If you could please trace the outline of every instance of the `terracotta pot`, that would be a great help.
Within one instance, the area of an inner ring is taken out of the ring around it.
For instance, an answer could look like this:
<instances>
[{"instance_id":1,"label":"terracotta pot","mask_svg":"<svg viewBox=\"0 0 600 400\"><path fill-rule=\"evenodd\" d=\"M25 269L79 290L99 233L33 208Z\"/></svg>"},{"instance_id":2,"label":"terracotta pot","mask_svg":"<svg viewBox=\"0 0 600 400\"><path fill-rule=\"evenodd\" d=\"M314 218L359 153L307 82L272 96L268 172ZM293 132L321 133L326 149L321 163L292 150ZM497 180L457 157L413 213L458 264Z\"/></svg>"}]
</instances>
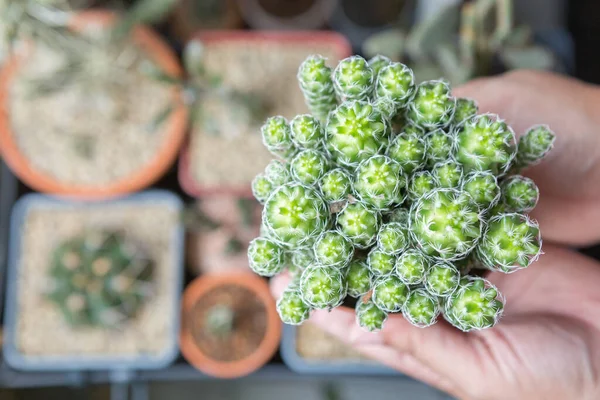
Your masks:
<instances>
[{"instance_id":1,"label":"terracotta pot","mask_svg":"<svg viewBox=\"0 0 600 400\"><path fill-rule=\"evenodd\" d=\"M281 333L281 322L276 310L275 302L271 295L267 282L261 278L250 273L238 273L240 274L217 275L210 275L198 278L190 284L184 293L182 304L182 326L180 334L180 348L185 359L193 366L202 372L208 375L221 378L235 378L247 375L257 370L269 361L278 349ZM229 361L221 361L212 357L200 348L194 336L193 332L198 326L192 314L200 300L205 299L207 294L214 293L221 288L232 286L248 291L264 306L264 333L259 343L252 351L242 358Z\"/></svg>"},{"instance_id":2,"label":"terracotta pot","mask_svg":"<svg viewBox=\"0 0 600 400\"><path fill-rule=\"evenodd\" d=\"M9 58L0 73L0 150L6 163L21 180L35 190L46 193L88 199L100 199L124 194L136 191L151 185L165 173L174 161L182 144L187 128L187 111L182 102L179 90L173 89L173 97L179 105L163 126L167 133L166 138L160 149L151 161L131 175L105 185L92 185L72 184L58 180L44 172L36 169L19 149L10 122L8 111L8 98L12 81L21 64L26 61L26 56ZM132 39L166 72L173 75L182 75L182 70L174 53L158 35L148 28L140 26L132 30ZM69 25L76 31L92 24L107 26L116 21L117 15L106 11L86 11L75 15Z\"/></svg>"},{"instance_id":3,"label":"terracotta pot","mask_svg":"<svg viewBox=\"0 0 600 400\"><path fill-rule=\"evenodd\" d=\"M242 43L252 46L263 44L283 44L291 46L304 45L327 45L338 58L342 59L351 55L352 51L350 44L343 36L336 33L321 31L316 32L306 31L285 32L263 31L201 31L194 37L205 44L222 42L227 43ZM192 164L191 157L190 144L188 140L183 147L179 163L178 175L180 184L185 192L192 197L198 197L216 195L229 195L252 198L252 194L250 182L243 185L222 185L208 186L200 184L193 176L191 168ZM289 79L296 79L295 75Z\"/></svg>"},{"instance_id":4,"label":"terracotta pot","mask_svg":"<svg viewBox=\"0 0 600 400\"><path fill-rule=\"evenodd\" d=\"M303 5L298 1L273 1L265 5L259 0L238 0L239 7L246 22L254 29L281 30L318 29L324 26L336 7L337 0L305 0Z\"/></svg>"},{"instance_id":5,"label":"terracotta pot","mask_svg":"<svg viewBox=\"0 0 600 400\"><path fill-rule=\"evenodd\" d=\"M202 10L197 9L198 5L203 4L206 0L181 0L173 12L169 28L173 33L176 38L184 42L190 39L193 34L200 29L209 29L213 30L228 29L237 29L242 27L243 23L236 0L210 0L215 4L219 4L222 8L217 16L208 17L204 15L199 14Z\"/></svg>"}]
</instances>

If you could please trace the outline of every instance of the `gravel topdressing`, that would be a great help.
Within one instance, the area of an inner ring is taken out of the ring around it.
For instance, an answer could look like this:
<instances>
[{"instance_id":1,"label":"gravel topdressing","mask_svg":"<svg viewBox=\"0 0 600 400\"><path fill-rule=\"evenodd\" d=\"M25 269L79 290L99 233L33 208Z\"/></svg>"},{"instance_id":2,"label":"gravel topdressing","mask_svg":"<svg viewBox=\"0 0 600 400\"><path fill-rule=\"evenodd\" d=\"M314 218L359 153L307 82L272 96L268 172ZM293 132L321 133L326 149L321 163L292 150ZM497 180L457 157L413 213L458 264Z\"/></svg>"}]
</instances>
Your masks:
<instances>
[{"instance_id":1,"label":"gravel topdressing","mask_svg":"<svg viewBox=\"0 0 600 400\"><path fill-rule=\"evenodd\" d=\"M20 64L18 71L11 84L8 102L10 120L18 147L34 168L65 183L83 185L97 185L108 184L131 175L149 162L166 139L164 131L160 129L150 133L146 128L150 122L172 99L171 88L143 76L137 69L139 62L147 57L132 45L128 46L125 57L119 58L125 67L109 75L119 83L111 86L111 91L96 88L107 86L96 82L91 88L78 83L65 86L60 90L46 95L32 94L32 81L50 76L64 61L63 57L39 44Z\"/></svg>"},{"instance_id":2,"label":"gravel topdressing","mask_svg":"<svg viewBox=\"0 0 600 400\"><path fill-rule=\"evenodd\" d=\"M175 299L173 295L174 281L178 276L177 265L173 265L173 256L178 249L171 245L172 228L178 223L179 215L175 210L147 203L142 205L109 205L87 209L56 209L37 207L31 209L22 228L21 258L19 267L18 288L17 347L23 355L33 356L98 354L107 355L134 355L142 353L157 355L168 350L173 341L172 314ZM127 234L146 249L156 262L154 286L155 292L149 301L143 305L136 317L119 330L110 330L95 328L71 328L64 320L59 310L45 298L44 294L48 288L48 270L51 265L50 258L56 245L66 239L74 236L91 227L98 227L110 229L125 229Z\"/></svg>"},{"instance_id":3,"label":"gravel topdressing","mask_svg":"<svg viewBox=\"0 0 600 400\"><path fill-rule=\"evenodd\" d=\"M204 60L207 72L221 77L224 84L232 88L261 98L267 105L266 115L282 115L289 119L296 115L308 112L296 78L299 65L309 54L320 54L329 59L329 65L335 65L339 60L329 45L255 42L209 42L205 44ZM221 127L217 134L204 132L201 121L196 124L196 130L192 136L191 149L192 160L191 164L193 177L201 186L208 187L249 185L252 180L268 163L273 157L263 146L260 131L261 119L254 124L239 124L235 122L236 109L228 109L227 105L220 102L212 101L207 108Z\"/></svg>"}]
</instances>

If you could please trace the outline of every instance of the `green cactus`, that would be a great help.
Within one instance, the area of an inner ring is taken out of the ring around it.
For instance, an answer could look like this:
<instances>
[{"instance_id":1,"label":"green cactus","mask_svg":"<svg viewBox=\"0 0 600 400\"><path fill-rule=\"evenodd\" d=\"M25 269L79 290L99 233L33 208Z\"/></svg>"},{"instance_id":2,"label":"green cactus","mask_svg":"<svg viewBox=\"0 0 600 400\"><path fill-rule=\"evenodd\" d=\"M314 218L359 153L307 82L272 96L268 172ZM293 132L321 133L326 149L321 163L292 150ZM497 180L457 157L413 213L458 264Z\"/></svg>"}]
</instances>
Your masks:
<instances>
[{"instance_id":1,"label":"green cactus","mask_svg":"<svg viewBox=\"0 0 600 400\"><path fill-rule=\"evenodd\" d=\"M457 98L455 113L454 118L454 125L458 125L468 120L477 115L478 111L478 106L475 100L464 98Z\"/></svg>"},{"instance_id":2,"label":"green cactus","mask_svg":"<svg viewBox=\"0 0 600 400\"><path fill-rule=\"evenodd\" d=\"M362 161L380 152L386 146L388 130L387 122L378 109L367 102L359 101L345 102L334 110L330 115L326 129L326 146L333 160L344 166L354 168Z\"/></svg>"},{"instance_id":3,"label":"green cactus","mask_svg":"<svg viewBox=\"0 0 600 400\"><path fill-rule=\"evenodd\" d=\"M315 256L312 248L302 248L300 249L295 249L291 252L290 261L291 265L297 270L303 270L307 267L315 263Z\"/></svg>"},{"instance_id":4,"label":"green cactus","mask_svg":"<svg viewBox=\"0 0 600 400\"><path fill-rule=\"evenodd\" d=\"M357 298L367 293L371 290L373 280L373 276L365 260L359 259L355 259L350 262L346 277L348 288L348 295Z\"/></svg>"},{"instance_id":5,"label":"green cactus","mask_svg":"<svg viewBox=\"0 0 600 400\"><path fill-rule=\"evenodd\" d=\"M456 156L456 160L461 163L466 172L475 171L490 171L496 175L503 175L509 168L516 154L515 135L511 128L496 115L486 114L474 117L464 123L456 132L456 143L457 147Z\"/></svg>"},{"instance_id":6,"label":"green cactus","mask_svg":"<svg viewBox=\"0 0 600 400\"><path fill-rule=\"evenodd\" d=\"M313 115L318 119L322 121L326 120L330 112L336 108L337 102L331 68L326 65L326 59L320 56L309 56L300 66L298 73L298 80L307 105Z\"/></svg>"},{"instance_id":7,"label":"green cactus","mask_svg":"<svg viewBox=\"0 0 600 400\"><path fill-rule=\"evenodd\" d=\"M268 277L273 276L282 271L285 265L284 262L284 252L283 248L273 241L265 238L257 238L250 242L248 249L248 253L249 265L252 270L259 275Z\"/></svg>"},{"instance_id":8,"label":"green cactus","mask_svg":"<svg viewBox=\"0 0 600 400\"><path fill-rule=\"evenodd\" d=\"M405 65L400 63L391 63L381 69L377 76L375 93L377 98L391 99L396 106L397 109L404 106L413 94L415 89L415 79L412 70Z\"/></svg>"},{"instance_id":9,"label":"green cactus","mask_svg":"<svg viewBox=\"0 0 600 400\"><path fill-rule=\"evenodd\" d=\"M429 171L419 171L412 175L411 179L408 185L407 191L408 197L411 201L415 201L419 199L427 193L433 190L438 186L435 179Z\"/></svg>"},{"instance_id":10,"label":"green cactus","mask_svg":"<svg viewBox=\"0 0 600 400\"><path fill-rule=\"evenodd\" d=\"M501 185L501 198L506 211L513 212L529 212L534 209L537 204L539 197L539 190L533 179L518 175L514 175L503 181Z\"/></svg>"},{"instance_id":11,"label":"green cactus","mask_svg":"<svg viewBox=\"0 0 600 400\"><path fill-rule=\"evenodd\" d=\"M416 89L413 101L410 102L407 114L408 120L416 125L429 129L444 128L452 122L454 116L456 101L454 97L452 97L450 88L447 82L434 80L421 83Z\"/></svg>"},{"instance_id":12,"label":"green cactus","mask_svg":"<svg viewBox=\"0 0 600 400\"><path fill-rule=\"evenodd\" d=\"M396 222L390 222L383 225L380 229L377 238L377 247L383 252L391 255L395 255L401 253L407 248L409 241L408 225Z\"/></svg>"},{"instance_id":13,"label":"green cactus","mask_svg":"<svg viewBox=\"0 0 600 400\"><path fill-rule=\"evenodd\" d=\"M288 121L282 116L269 117L260 129L265 147L275 155L289 154L290 150L294 148L291 138L291 130Z\"/></svg>"},{"instance_id":14,"label":"green cactus","mask_svg":"<svg viewBox=\"0 0 600 400\"><path fill-rule=\"evenodd\" d=\"M453 144L454 142L452 136L441 129L437 129L427 134L425 138L427 147L427 162L429 166L433 166L438 163L448 160L453 153Z\"/></svg>"},{"instance_id":15,"label":"green cactus","mask_svg":"<svg viewBox=\"0 0 600 400\"><path fill-rule=\"evenodd\" d=\"M522 169L539 163L553 148L556 140L556 135L547 125L537 125L532 128L524 135L519 140L515 164L518 169Z\"/></svg>"},{"instance_id":16,"label":"green cactus","mask_svg":"<svg viewBox=\"0 0 600 400\"><path fill-rule=\"evenodd\" d=\"M395 268L395 274L399 277L401 281L408 285L416 285L421 283L424 281L426 273L429 267L429 260L420 252L414 249L410 249L399 255L396 261Z\"/></svg>"},{"instance_id":17,"label":"green cactus","mask_svg":"<svg viewBox=\"0 0 600 400\"><path fill-rule=\"evenodd\" d=\"M367 100L371 93L374 80L374 75L373 71L365 59L359 56L352 56L340 61L333 73L333 80L336 93L338 97L344 101L349 100Z\"/></svg>"},{"instance_id":18,"label":"green cactus","mask_svg":"<svg viewBox=\"0 0 600 400\"><path fill-rule=\"evenodd\" d=\"M459 284L460 278L460 273L453 265L443 262L439 262L434 264L427 270L425 278L425 287L430 294L439 297L446 297L455 291Z\"/></svg>"},{"instance_id":19,"label":"green cactus","mask_svg":"<svg viewBox=\"0 0 600 400\"><path fill-rule=\"evenodd\" d=\"M389 58L382 55L377 55L368 60L368 64L371 68L373 72L374 80L375 83L378 76L381 69L387 66L393 62L389 59Z\"/></svg>"},{"instance_id":20,"label":"green cactus","mask_svg":"<svg viewBox=\"0 0 600 400\"><path fill-rule=\"evenodd\" d=\"M332 202L345 200L352 189L352 184L350 175L341 168L337 168L328 172L322 176L318 184L321 194L326 201Z\"/></svg>"},{"instance_id":21,"label":"green cactus","mask_svg":"<svg viewBox=\"0 0 600 400\"><path fill-rule=\"evenodd\" d=\"M323 146L324 134L324 130L319 120L311 115L303 114L305 115L299 115L292 119L290 123L291 135L292 141L296 147L303 149L319 149Z\"/></svg>"},{"instance_id":22,"label":"green cactus","mask_svg":"<svg viewBox=\"0 0 600 400\"><path fill-rule=\"evenodd\" d=\"M527 267L540 256L542 242L538 224L525 215L516 213L496 215L489 220L487 227L477 248L478 259L488 268L497 271L508 273Z\"/></svg>"},{"instance_id":23,"label":"green cactus","mask_svg":"<svg viewBox=\"0 0 600 400\"><path fill-rule=\"evenodd\" d=\"M365 206L359 203L347 204L341 212L337 216L337 222L342 233L351 240L356 247L361 248L368 248L375 242L380 223L380 216L377 212L370 210Z\"/></svg>"},{"instance_id":24,"label":"green cactus","mask_svg":"<svg viewBox=\"0 0 600 400\"><path fill-rule=\"evenodd\" d=\"M387 150L387 156L398 163L400 166L402 174L410 174L424 166L426 161L427 151L427 146L425 140L422 139L422 133L417 134L413 133L406 133L406 131L394 137Z\"/></svg>"},{"instance_id":25,"label":"green cactus","mask_svg":"<svg viewBox=\"0 0 600 400\"><path fill-rule=\"evenodd\" d=\"M305 303L299 289L296 287L288 287L283 293L280 299L277 301L276 306L278 313L282 321L283 322L290 325L300 325L310 317L311 307Z\"/></svg>"},{"instance_id":26,"label":"green cactus","mask_svg":"<svg viewBox=\"0 0 600 400\"><path fill-rule=\"evenodd\" d=\"M306 304L317 309L331 309L340 305L347 294L347 284L343 273L340 269L321 266L310 266L303 271L300 279L299 288L302 298Z\"/></svg>"},{"instance_id":27,"label":"green cactus","mask_svg":"<svg viewBox=\"0 0 600 400\"><path fill-rule=\"evenodd\" d=\"M68 324L72 326L88 326L112 329L117 328L134 318L145 303L153 294L155 261L144 250L123 233L118 231L98 231L92 230L58 244L53 252L49 272L51 289L47 298L57 306Z\"/></svg>"},{"instance_id":28,"label":"green cactus","mask_svg":"<svg viewBox=\"0 0 600 400\"><path fill-rule=\"evenodd\" d=\"M315 150L301 150L292 160L290 166L291 175L296 181L309 186L313 185L328 171L328 162L326 156Z\"/></svg>"},{"instance_id":29,"label":"green cactus","mask_svg":"<svg viewBox=\"0 0 600 400\"><path fill-rule=\"evenodd\" d=\"M274 189L290 181L291 177L289 165L279 160L271 160L265 169L264 175L272 185L273 190Z\"/></svg>"},{"instance_id":30,"label":"green cactus","mask_svg":"<svg viewBox=\"0 0 600 400\"><path fill-rule=\"evenodd\" d=\"M426 194L414 204L411 210L410 226L413 239L425 253L431 256L445 260L455 260L466 256L475 246L480 238L483 224L478 206L468 194L455 189L437 189Z\"/></svg>"},{"instance_id":31,"label":"green cactus","mask_svg":"<svg viewBox=\"0 0 600 400\"><path fill-rule=\"evenodd\" d=\"M374 284L372 298L374 304L380 309L387 312L400 312L402 309L410 293L409 287L402 282L397 276L389 275L377 279Z\"/></svg>"},{"instance_id":32,"label":"green cactus","mask_svg":"<svg viewBox=\"0 0 600 400\"><path fill-rule=\"evenodd\" d=\"M386 121L391 124L392 120L396 118L398 111L396 104L389 98L383 97L379 97L372 102L373 106L382 116Z\"/></svg>"},{"instance_id":33,"label":"green cactus","mask_svg":"<svg viewBox=\"0 0 600 400\"><path fill-rule=\"evenodd\" d=\"M436 323L438 315L440 314L441 308L436 297L430 294L422 288L411 291L405 304L403 312L403 316L413 325L422 328L430 326Z\"/></svg>"},{"instance_id":34,"label":"green cactus","mask_svg":"<svg viewBox=\"0 0 600 400\"><path fill-rule=\"evenodd\" d=\"M437 164L433 167L432 171L432 175L436 183L436 186L442 188L459 188L463 173L461 165L453 160L448 160Z\"/></svg>"},{"instance_id":35,"label":"green cactus","mask_svg":"<svg viewBox=\"0 0 600 400\"><path fill-rule=\"evenodd\" d=\"M367 205L376 209L386 209L394 203L402 203L404 199L400 191L406 186L406 179L400 172L400 165L388 157L379 155L370 158L362 162L357 168L355 180L353 184L354 191L358 198Z\"/></svg>"},{"instance_id":36,"label":"green cactus","mask_svg":"<svg viewBox=\"0 0 600 400\"><path fill-rule=\"evenodd\" d=\"M265 203L263 211L263 222L271 238L287 247L298 247L304 245L323 231L329 222L329 213L327 205L315 190L295 183L278 187L271 195Z\"/></svg>"},{"instance_id":37,"label":"green cactus","mask_svg":"<svg viewBox=\"0 0 600 400\"><path fill-rule=\"evenodd\" d=\"M362 328L370 332L376 332L382 329L387 319L387 313L376 306L373 301L360 298L357 302L355 310L357 323Z\"/></svg>"},{"instance_id":38,"label":"green cactus","mask_svg":"<svg viewBox=\"0 0 600 400\"><path fill-rule=\"evenodd\" d=\"M460 282L458 289L445 301L443 313L446 319L456 327L466 332L474 330L486 329L494 326L499 320L502 314L504 307L504 301L499 291L490 283L484 279L479 277L465 277Z\"/></svg>"},{"instance_id":39,"label":"green cactus","mask_svg":"<svg viewBox=\"0 0 600 400\"><path fill-rule=\"evenodd\" d=\"M264 203L273 191L274 189L272 182L263 174L258 174L254 179L251 184L252 192L257 201L264 205Z\"/></svg>"},{"instance_id":40,"label":"green cactus","mask_svg":"<svg viewBox=\"0 0 600 400\"><path fill-rule=\"evenodd\" d=\"M393 223L399 223L403 226L408 226L409 220L409 210L405 208L401 207L395 209L391 211L386 215L387 219L388 222Z\"/></svg>"},{"instance_id":41,"label":"green cactus","mask_svg":"<svg viewBox=\"0 0 600 400\"><path fill-rule=\"evenodd\" d=\"M396 260L395 256L387 253L377 247L371 249L368 255L367 262L370 271L376 276L383 276L392 274L393 273Z\"/></svg>"},{"instance_id":42,"label":"green cactus","mask_svg":"<svg viewBox=\"0 0 600 400\"><path fill-rule=\"evenodd\" d=\"M320 265L329 267L344 268L347 266L354 253L354 248L350 240L345 237L341 232L335 230L323 232L316 241L314 245L314 253L316 260Z\"/></svg>"},{"instance_id":43,"label":"green cactus","mask_svg":"<svg viewBox=\"0 0 600 400\"><path fill-rule=\"evenodd\" d=\"M496 176L490 172L482 171L475 171L465 176L462 185L462 190L468 193L476 203L477 203L481 210L486 210L494 206L498 201L500 197L500 188L498 184Z\"/></svg>"}]
</instances>

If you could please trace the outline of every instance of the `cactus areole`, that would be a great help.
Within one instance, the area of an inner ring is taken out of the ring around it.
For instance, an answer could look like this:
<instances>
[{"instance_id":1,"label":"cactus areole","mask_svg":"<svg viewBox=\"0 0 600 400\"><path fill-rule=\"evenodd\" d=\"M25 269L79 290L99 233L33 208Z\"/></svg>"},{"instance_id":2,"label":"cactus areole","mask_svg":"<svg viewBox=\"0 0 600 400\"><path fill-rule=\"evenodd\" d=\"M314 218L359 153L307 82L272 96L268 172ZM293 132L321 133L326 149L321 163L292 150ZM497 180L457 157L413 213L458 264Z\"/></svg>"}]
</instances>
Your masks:
<instances>
[{"instance_id":1,"label":"cactus areole","mask_svg":"<svg viewBox=\"0 0 600 400\"><path fill-rule=\"evenodd\" d=\"M547 125L534 126L517 140L514 131L498 115L480 114L474 100L454 97L450 85L443 80L418 83L409 67L380 56L367 60L355 55L331 66L320 56L311 56L299 67L298 80L310 112L288 120L281 116L269 117L262 129L264 145L277 157L253 182L254 196L264 205L261 235L249 247L249 265L257 274L270 277L288 270L292 280L277 304L282 322L295 325L303 323L315 309L331 309L343 305L347 298L356 298L356 324L371 332L381 330L390 314L399 313L411 324L425 329L442 318L461 331L490 328L500 320L505 300L497 288L471 271L485 269L499 273L511 273L530 266L541 255L541 236L538 224L527 215L537 204L539 191L534 181L517 174L523 169L540 162L552 149L556 137Z\"/></svg>"}]
</instances>

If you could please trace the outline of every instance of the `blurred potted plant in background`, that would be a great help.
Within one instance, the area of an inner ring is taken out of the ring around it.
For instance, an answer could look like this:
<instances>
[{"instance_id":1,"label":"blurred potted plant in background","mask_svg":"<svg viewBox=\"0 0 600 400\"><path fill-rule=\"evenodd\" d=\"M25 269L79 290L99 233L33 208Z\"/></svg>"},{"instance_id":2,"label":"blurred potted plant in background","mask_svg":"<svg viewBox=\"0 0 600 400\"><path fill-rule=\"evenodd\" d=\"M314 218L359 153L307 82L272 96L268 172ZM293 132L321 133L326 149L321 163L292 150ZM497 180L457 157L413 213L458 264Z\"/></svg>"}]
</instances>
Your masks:
<instances>
[{"instance_id":1,"label":"blurred potted plant in background","mask_svg":"<svg viewBox=\"0 0 600 400\"><path fill-rule=\"evenodd\" d=\"M251 28L257 29L280 30L299 30L318 29L324 26L334 11L339 0L237 0L240 9L245 20Z\"/></svg>"},{"instance_id":2,"label":"blurred potted plant in background","mask_svg":"<svg viewBox=\"0 0 600 400\"><path fill-rule=\"evenodd\" d=\"M236 29L241 28L243 24L238 5L235 0L180 0L174 8L172 17L170 21L169 28L176 38L184 43L190 40L194 33L202 29L216 30L221 29Z\"/></svg>"},{"instance_id":3,"label":"blurred potted plant in background","mask_svg":"<svg viewBox=\"0 0 600 400\"><path fill-rule=\"evenodd\" d=\"M175 0L140 0L123 17L104 11L77 12L64 17L53 31L55 37L60 40L58 46L48 46L49 35L38 36L22 31L24 40L31 44L24 55L14 55L7 62L0 75L0 147L6 162L26 184L42 192L88 198L98 198L130 192L145 187L161 176L175 158L185 133L187 120L185 107L181 103L160 130L151 135L142 128L164 104L180 97L177 89L165 87L144 76L139 67L150 60L174 76L181 72L175 55L157 35L139 24L155 20L170 10Z\"/></svg>"},{"instance_id":4,"label":"blurred potted plant in background","mask_svg":"<svg viewBox=\"0 0 600 400\"><path fill-rule=\"evenodd\" d=\"M535 44L531 30L525 25L514 26L513 0L477 0L467 3L450 3L427 18L410 27L400 25L392 29L371 36L363 45L363 52L368 58L378 54L386 56L393 60L408 63L414 70L421 81L445 77L453 84L460 84L478 76L485 76L505 70L524 68L548 70L558 68L559 61L548 48Z\"/></svg>"}]
</instances>

